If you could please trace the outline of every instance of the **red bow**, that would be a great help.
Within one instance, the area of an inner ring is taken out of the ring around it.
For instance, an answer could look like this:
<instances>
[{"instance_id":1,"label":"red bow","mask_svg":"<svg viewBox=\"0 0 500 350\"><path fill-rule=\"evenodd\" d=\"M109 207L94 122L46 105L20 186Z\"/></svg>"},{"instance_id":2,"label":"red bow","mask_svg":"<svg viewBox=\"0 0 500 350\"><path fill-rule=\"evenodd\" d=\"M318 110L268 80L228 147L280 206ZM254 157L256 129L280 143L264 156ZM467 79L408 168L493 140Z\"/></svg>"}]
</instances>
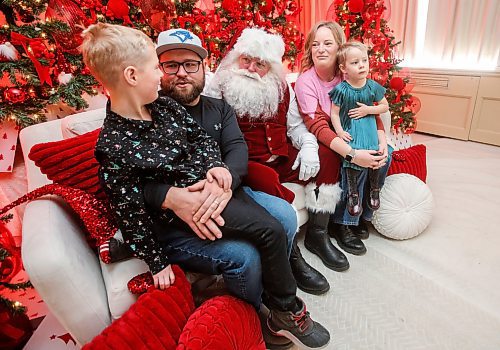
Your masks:
<instances>
[{"instance_id":1,"label":"red bow","mask_svg":"<svg viewBox=\"0 0 500 350\"><path fill-rule=\"evenodd\" d=\"M43 44L43 39L39 38L30 38L15 32L11 32L11 43L14 45L22 45L27 55L33 63L37 72L41 84L46 83L50 86L53 86L50 76L49 69L51 69L47 66L43 66L36 58L34 54L27 49L27 45L36 42L42 42Z\"/></svg>"}]
</instances>

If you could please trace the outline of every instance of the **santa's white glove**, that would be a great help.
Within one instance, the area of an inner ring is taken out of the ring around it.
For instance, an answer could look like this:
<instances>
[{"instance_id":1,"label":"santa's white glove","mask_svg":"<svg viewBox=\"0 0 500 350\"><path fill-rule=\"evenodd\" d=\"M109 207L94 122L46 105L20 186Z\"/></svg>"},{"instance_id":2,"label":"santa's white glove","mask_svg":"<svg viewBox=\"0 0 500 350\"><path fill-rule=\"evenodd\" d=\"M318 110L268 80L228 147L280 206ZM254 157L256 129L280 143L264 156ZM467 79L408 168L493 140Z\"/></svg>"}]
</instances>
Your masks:
<instances>
[{"instance_id":1,"label":"santa's white glove","mask_svg":"<svg viewBox=\"0 0 500 350\"><path fill-rule=\"evenodd\" d=\"M310 143L308 142L303 144L300 150L292 167L292 170L296 170L300 163L299 180L306 181L312 177L316 176L320 169L320 163L318 153L318 148L317 143Z\"/></svg>"}]
</instances>

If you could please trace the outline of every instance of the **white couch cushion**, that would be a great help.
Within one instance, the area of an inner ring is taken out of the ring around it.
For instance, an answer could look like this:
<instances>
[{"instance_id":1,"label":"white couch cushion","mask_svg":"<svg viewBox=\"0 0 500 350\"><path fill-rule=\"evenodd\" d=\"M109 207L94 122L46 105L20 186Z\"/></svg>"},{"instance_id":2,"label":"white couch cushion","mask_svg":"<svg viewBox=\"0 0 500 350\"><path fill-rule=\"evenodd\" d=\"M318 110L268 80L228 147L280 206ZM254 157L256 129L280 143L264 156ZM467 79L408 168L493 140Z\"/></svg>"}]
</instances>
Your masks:
<instances>
[{"instance_id":1,"label":"white couch cushion","mask_svg":"<svg viewBox=\"0 0 500 350\"><path fill-rule=\"evenodd\" d=\"M283 183L283 187L284 186L293 192L294 192L295 196L294 200L292 204L296 211L297 215L298 223L298 227L299 227L306 223L308 219L308 215L307 210L305 207L305 195L304 186L294 183Z\"/></svg>"},{"instance_id":2,"label":"white couch cushion","mask_svg":"<svg viewBox=\"0 0 500 350\"><path fill-rule=\"evenodd\" d=\"M75 114L65 117L61 122L61 131L64 138L66 139L89 132L101 127L103 123L105 116L105 108L97 109Z\"/></svg>"},{"instance_id":3,"label":"white couch cushion","mask_svg":"<svg viewBox=\"0 0 500 350\"><path fill-rule=\"evenodd\" d=\"M101 268L108 299L110 313L113 320L120 318L136 300L137 296L132 294L128 289L127 283L134 277L145 272L149 271L147 264L142 260L135 258L109 264L105 264L101 261Z\"/></svg>"}]
</instances>

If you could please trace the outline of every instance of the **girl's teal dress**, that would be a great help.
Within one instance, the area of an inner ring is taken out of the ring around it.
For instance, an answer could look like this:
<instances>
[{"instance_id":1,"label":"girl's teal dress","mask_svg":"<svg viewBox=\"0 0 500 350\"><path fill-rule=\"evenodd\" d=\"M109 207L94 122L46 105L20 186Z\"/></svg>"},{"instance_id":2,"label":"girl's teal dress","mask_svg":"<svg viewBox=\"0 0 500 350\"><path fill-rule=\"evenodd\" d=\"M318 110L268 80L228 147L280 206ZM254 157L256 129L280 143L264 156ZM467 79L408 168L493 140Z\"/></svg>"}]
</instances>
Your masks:
<instances>
[{"instance_id":1,"label":"girl's teal dress","mask_svg":"<svg viewBox=\"0 0 500 350\"><path fill-rule=\"evenodd\" d=\"M385 88L371 79L367 79L366 84L360 88L353 88L346 80L336 86L329 94L331 100L335 105L340 106L340 119L342 128L350 134L353 138L349 145L354 149L379 150L379 145L375 115L370 115L357 119L353 119L348 116L348 111L354 108L360 107L355 102L360 102L370 106L384 98ZM350 167L355 169L362 170L363 168L343 160L343 167Z\"/></svg>"}]
</instances>

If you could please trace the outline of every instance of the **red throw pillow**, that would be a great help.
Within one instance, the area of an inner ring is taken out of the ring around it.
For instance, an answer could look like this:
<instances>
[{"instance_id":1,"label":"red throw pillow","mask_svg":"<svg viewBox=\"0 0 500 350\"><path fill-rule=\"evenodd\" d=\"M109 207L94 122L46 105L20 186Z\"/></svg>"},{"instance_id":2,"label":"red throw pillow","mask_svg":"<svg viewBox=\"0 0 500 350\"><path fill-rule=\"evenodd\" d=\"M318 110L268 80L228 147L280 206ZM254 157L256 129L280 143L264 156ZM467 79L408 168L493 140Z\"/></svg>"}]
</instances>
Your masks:
<instances>
[{"instance_id":1,"label":"red throw pillow","mask_svg":"<svg viewBox=\"0 0 500 350\"><path fill-rule=\"evenodd\" d=\"M426 159L426 145L420 144L408 148L399 150L392 153L392 159L390 167L387 176L395 174L404 173L410 174L416 176L425 183L427 174Z\"/></svg>"},{"instance_id":2,"label":"red throw pillow","mask_svg":"<svg viewBox=\"0 0 500 350\"><path fill-rule=\"evenodd\" d=\"M266 349L261 330L260 322L257 314L254 308L250 305L241 300L231 296L225 295L212 298L203 303L189 318L179 339L179 344L177 350L260 350Z\"/></svg>"},{"instance_id":3,"label":"red throw pillow","mask_svg":"<svg viewBox=\"0 0 500 350\"><path fill-rule=\"evenodd\" d=\"M46 174L49 179L56 183L80 189L95 196L100 199L106 198L104 192L100 185L98 177L98 169L99 165L94 155L94 150L100 130L100 128L95 130L72 138L59 141L37 144L32 147L28 156L40 169L42 173Z\"/></svg>"},{"instance_id":4,"label":"red throw pillow","mask_svg":"<svg viewBox=\"0 0 500 350\"><path fill-rule=\"evenodd\" d=\"M121 318L115 321L89 343L82 348L82 350L99 350L103 349L114 350L133 350L137 349L154 350L174 350L185 324L194 309L194 305L190 289L190 285L182 271L178 266L172 266L177 279L172 286L165 290L155 289L142 295Z\"/></svg>"}]
</instances>

